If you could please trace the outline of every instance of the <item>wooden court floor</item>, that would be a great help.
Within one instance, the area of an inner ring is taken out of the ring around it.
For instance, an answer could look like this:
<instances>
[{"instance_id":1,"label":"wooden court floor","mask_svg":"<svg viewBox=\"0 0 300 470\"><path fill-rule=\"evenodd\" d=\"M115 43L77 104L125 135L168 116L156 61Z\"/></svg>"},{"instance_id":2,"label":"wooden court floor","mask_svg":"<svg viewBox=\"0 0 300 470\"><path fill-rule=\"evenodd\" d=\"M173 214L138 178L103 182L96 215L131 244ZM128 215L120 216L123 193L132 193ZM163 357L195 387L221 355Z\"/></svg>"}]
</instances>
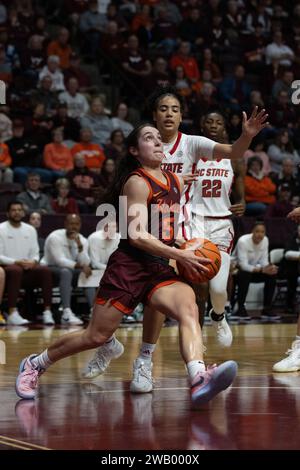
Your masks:
<instances>
[{"instance_id":1,"label":"wooden court floor","mask_svg":"<svg viewBox=\"0 0 300 470\"><path fill-rule=\"evenodd\" d=\"M165 449L194 450L227 449L300 449L300 373L272 374L272 364L283 356L295 334L296 324L252 324L232 326L235 341L229 350L222 350L216 344L211 326L205 326L204 335L207 348L206 363L235 359L239 365L239 374L232 387L218 396L208 405L199 412L190 409L189 389L184 367L178 352L178 331L176 326L164 328L154 359L155 390L152 394L132 395L129 391L132 363L138 352L141 334L141 327L119 328L117 336L125 345L125 355L112 363L108 373L90 382L80 379L81 370L92 354L88 352L65 359L49 369L41 379L39 398L35 401L18 400L14 390L14 381L19 362L25 355L45 348L51 341L68 330L50 327L31 329L20 327L0 328L0 345L6 345L6 364L0 366L0 450L10 449L39 450L43 449L128 450L156 450Z\"/></svg>"}]
</instances>

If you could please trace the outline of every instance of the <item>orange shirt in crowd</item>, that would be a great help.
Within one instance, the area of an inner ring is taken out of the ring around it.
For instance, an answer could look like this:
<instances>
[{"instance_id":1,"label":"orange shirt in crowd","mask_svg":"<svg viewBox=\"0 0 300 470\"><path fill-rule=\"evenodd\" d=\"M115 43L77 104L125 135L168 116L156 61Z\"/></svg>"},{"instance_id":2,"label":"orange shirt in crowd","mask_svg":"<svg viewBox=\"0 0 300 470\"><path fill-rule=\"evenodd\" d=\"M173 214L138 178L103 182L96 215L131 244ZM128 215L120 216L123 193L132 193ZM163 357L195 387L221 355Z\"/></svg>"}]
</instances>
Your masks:
<instances>
[{"instance_id":1,"label":"orange shirt in crowd","mask_svg":"<svg viewBox=\"0 0 300 470\"><path fill-rule=\"evenodd\" d=\"M190 79L191 80L199 81L200 79L200 73L197 62L194 58L190 56L184 57L180 55L175 55L171 58L170 63L170 67L173 71L175 70L177 66L182 66L184 70L186 77Z\"/></svg>"},{"instance_id":2,"label":"orange shirt in crowd","mask_svg":"<svg viewBox=\"0 0 300 470\"><path fill-rule=\"evenodd\" d=\"M246 202L261 202L267 204L271 204L276 201L275 194L276 190L276 186L269 177L265 176L260 180L257 179L249 175L245 175L245 198Z\"/></svg>"},{"instance_id":3,"label":"orange shirt in crowd","mask_svg":"<svg viewBox=\"0 0 300 470\"><path fill-rule=\"evenodd\" d=\"M12 159L10 155L8 146L4 143L2 141L0 144L0 164L4 165L7 167L9 167L11 165L12 161Z\"/></svg>"},{"instance_id":4,"label":"orange shirt in crowd","mask_svg":"<svg viewBox=\"0 0 300 470\"><path fill-rule=\"evenodd\" d=\"M46 168L53 170L63 170L67 171L73 169L74 166L73 159L70 149L66 146L62 144L50 143L45 146L44 151L44 163Z\"/></svg>"},{"instance_id":5,"label":"orange shirt in crowd","mask_svg":"<svg viewBox=\"0 0 300 470\"><path fill-rule=\"evenodd\" d=\"M76 144L72 147L71 151L73 158L77 154L84 156L85 160L85 166L90 169L95 168L101 168L106 158L103 150L101 146L95 143L87 143L81 142Z\"/></svg>"},{"instance_id":6,"label":"orange shirt in crowd","mask_svg":"<svg viewBox=\"0 0 300 470\"><path fill-rule=\"evenodd\" d=\"M69 68L70 64L70 56L73 51L72 50L71 46L67 45L64 47L61 46L59 42L54 40L49 43L47 50L47 54L48 56L53 55L57 55L60 59L60 63L59 65L61 69L65 69Z\"/></svg>"}]
</instances>

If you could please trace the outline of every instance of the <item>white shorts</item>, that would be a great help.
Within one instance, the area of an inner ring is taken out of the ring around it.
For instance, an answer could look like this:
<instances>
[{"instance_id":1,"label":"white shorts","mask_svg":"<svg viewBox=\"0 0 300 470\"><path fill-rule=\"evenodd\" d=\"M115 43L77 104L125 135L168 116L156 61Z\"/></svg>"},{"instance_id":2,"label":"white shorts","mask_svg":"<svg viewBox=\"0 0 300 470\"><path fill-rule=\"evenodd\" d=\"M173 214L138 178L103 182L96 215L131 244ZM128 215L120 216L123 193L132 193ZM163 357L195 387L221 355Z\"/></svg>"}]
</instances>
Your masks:
<instances>
[{"instance_id":1,"label":"white shorts","mask_svg":"<svg viewBox=\"0 0 300 470\"><path fill-rule=\"evenodd\" d=\"M189 227L185 227L189 234L188 239L197 238L204 238L209 240L217 246L219 250L230 254L232 249L234 237L234 231L232 221L228 218L213 218L199 217L195 214L191 219Z\"/></svg>"}]
</instances>

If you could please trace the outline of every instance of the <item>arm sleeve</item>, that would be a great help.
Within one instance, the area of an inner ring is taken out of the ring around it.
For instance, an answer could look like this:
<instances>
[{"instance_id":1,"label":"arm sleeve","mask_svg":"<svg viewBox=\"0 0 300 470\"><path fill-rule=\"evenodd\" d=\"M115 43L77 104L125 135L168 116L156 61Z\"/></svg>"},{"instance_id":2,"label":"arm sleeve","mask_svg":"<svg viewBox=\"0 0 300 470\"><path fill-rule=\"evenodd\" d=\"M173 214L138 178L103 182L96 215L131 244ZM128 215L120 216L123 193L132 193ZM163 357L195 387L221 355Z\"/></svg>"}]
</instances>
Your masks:
<instances>
[{"instance_id":1,"label":"arm sleeve","mask_svg":"<svg viewBox=\"0 0 300 470\"><path fill-rule=\"evenodd\" d=\"M98 241L94 240L89 240L89 253L91 261L91 264L94 269L105 269L107 265L103 263L101 257L102 252L101 245L100 247Z\"/></svg>"},{"instance_id":2,"label":"arm sleeve","mask_svg":"<svg viewBox=\"0 0 300 470\"><path fill-rule=\"evenodd\" d=\"M216 144L216 142L212 140L205 137L197 136L190 136L191 148L191 153L195 156L194 161L198 161L201 157L211 160L213 159L213 151Z\"/></svg>"},{"instance_id":3,"label":"arm sleeve","mask_svg":"<svg viewBox=\"0 0 300 470\"><path fill-rule=\"evenodd\" d=\"M62 248L59 242L60 241L55 238L54 237L49 240L48 244L48 248L54 261L54 263L53 264L59 267L75 268L76 263L77 262L66 257Z\"/></svg>"},{"instance_id":4,"label":"arm sleeve","mask_svg":"<svg viewBox=\"0 0 300 470\"><path fill-rule=\"evenodd\" d=\"M0 264L5 265L10 265L15 263L16 259L9 257L6 256L1 253L4 253L4 241L2 235L0 235Z\"/></svg>"},{"instance_id":5,"label":"arm sleeve","mask_svg":"<svg viewBox=\"0 0 300 470\"><path fill-rule=\"evenodd\" d=\"M253 271L255 267L249 264L248 260L246 247L244 243L240 241L239 241L237 245L237 249L236 251L238 264L240 268L244 271L249 272L253 272Z\"/></svg>"},{"instance_id":6,"label":"arm sleeve","mask_svg":"<svg viewBox=\"0 0 300 470\"><path fill-rule=\"evenodd\" d=\"M83 246L83 248L82 252L78 254L78 262L82 265L90 265L90 258L88 254L88 243L86 239L84 237L80 236L80 239Z\"/></svg>"},{"instance_id":7,"label":"arm sleeve","mask_svg":"<svg viewBox=\"0 0 300 470\"><path fill-rule=\"evenodd\" d=\"M39 247L37 233L35 228L32 232L31 244L29 254L29 259L38 262L40 257L39 254Z\"/></svg>"},{"instance_id":8,"label":"arm sleeve","mask_svg":"<svg viewBox=\"0 0 300 470\"><path fill-rule=\"evenodd\" d=\"M270 264L269 261L269 242L267 238L266 242L266 246L265 244L264 250L261 261L261 263L260 263L262 267L268 266Z\"/></svg>"}]
</instances>

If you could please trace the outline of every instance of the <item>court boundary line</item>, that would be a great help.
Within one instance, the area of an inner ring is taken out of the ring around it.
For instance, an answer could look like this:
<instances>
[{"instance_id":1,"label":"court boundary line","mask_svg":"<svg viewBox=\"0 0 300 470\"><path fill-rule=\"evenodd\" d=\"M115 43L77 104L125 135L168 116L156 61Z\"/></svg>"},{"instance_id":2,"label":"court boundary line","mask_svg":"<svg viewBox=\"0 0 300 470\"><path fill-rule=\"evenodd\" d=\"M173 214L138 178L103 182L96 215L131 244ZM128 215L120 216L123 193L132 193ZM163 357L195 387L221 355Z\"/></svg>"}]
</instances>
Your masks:
<instances>
[{"instance_id":1,"label":"court boundary line","mask_svg":"<svg viewBox=\"0 0 300 470\"><path fill-rule=\"evenodd\" d=\"M10 445L14 446L14 444L21 444L23 445L30 446L27 450L51 450L53 449L49 448L25 441L23 441L18 439L12 438L2 435L0 435L0 443L7 443L2 441L8 441L7 444Z\"/></svg>"}]
</instances>

